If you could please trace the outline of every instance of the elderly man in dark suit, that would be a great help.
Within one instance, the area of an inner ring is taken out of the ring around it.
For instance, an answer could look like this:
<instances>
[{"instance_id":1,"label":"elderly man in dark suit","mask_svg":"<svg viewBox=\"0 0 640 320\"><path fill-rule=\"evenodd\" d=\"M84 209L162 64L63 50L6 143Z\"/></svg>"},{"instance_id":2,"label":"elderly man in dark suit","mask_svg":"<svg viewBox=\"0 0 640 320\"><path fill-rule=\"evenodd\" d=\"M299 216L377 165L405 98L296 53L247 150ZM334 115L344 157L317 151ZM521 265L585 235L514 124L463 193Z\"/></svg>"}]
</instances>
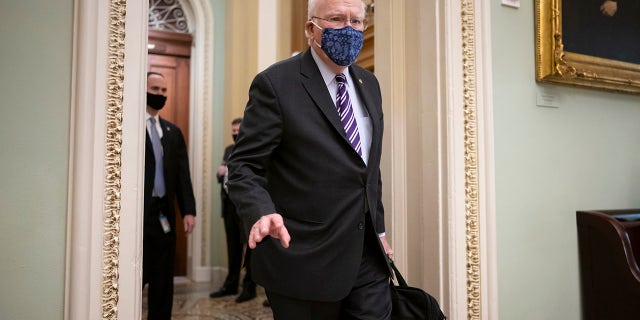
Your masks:
<instances>
[{"instance_id":1,"label":"elderly man in dark suit","mask_svg":"<svg viewBox=\"0 0 640 320\"><path fill-rule=\"evenodd\" d=\"M249 245L252 250L253 280L265 288L275 319L389 319L391 308L387 257L393 254L385 238L384 213L381 198L380 164L383 128L382 98L378 82L373 74L353 64L363 44L363 31L366 27L364 3L360 0L310 0L305 30L310 47L307 51L275 64L257 75L252 82L239 137L229 162L229 193L244 223Z\"/></svg>"},{"instance_id":2,"label":"elderly man in dark suit","mask_svg":"<svg viewBox=\"0 0 640 320\"><path fill-rule=\"evenodd\" d=\"M195 225L195 216L196 210L185 141L180 129L174 124L159 117L158 112L166 103L167 83L163 75L151 71L147 75L146 138L145 166L144 205L143 262L143 285L148 283L148 319L171 319L173 292L174 261L176 241L176 224L174 204L176 198L183 220L185 233L191 233Z\"/></svg>"}]
</instances>

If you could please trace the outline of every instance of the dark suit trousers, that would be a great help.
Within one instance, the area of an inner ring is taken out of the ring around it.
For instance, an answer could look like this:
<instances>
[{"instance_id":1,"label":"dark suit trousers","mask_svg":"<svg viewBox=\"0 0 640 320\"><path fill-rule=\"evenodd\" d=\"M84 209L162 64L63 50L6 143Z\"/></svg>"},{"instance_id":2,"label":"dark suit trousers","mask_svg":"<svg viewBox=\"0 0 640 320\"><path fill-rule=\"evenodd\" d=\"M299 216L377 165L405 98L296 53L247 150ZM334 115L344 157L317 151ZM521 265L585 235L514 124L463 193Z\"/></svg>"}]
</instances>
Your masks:
<instances>
[{"instance_id":1,"label":"dark suit trousers","mask_svg":"<svg viewBox=\"0 0 640 320\"><path fill-rule=\"evenodd\" d=\"M153 198L150 208L149 216L145 218L143 245L143 286L148 283L148 320L170 320L171 318L173 295L173 283L175 247L175 234L173 231L167 234L163 231L158 218L161 211L169 205L166 197L161 200L157 198Z\"/></svg>"},{"instance_id":2,"label":"dark suit trousers","mask_svg":"<svg viewBox=\"0 0 640 320\"><path fill-rule=\"evenodd\" d=\"M279 294L266 290L267 297L271 305L275 320L349 320L353 319L364 320L390 320L391 308L391 299L389 287L389 271L384 257L379 248L377 237L371 225L370 219L367 214L367 220L363 253L359 274L352 290L346 298L335 302L313 301L303 300Z\"/></svg>"},{"instance_id":3,"label":"dark suit trousers","mask_svg":"<svg viewBox=\"0 0 640 320\"><path fill-rule=\"evenodd\" d=\"M232 202L224 196L222 200L223 206L223 215L227 245L228 265L228 274L223 285L224 288L231 290L237 290L239 283L239 279L242 266L243 249L243 245L248 240L244 238L243 226L240 217L236 214L236 209ZM250 257L250 251L247 247L245 258L246 273L243 282L243 286L247 286L253 284L249 265Z\"/></svg>"}]
</instances>

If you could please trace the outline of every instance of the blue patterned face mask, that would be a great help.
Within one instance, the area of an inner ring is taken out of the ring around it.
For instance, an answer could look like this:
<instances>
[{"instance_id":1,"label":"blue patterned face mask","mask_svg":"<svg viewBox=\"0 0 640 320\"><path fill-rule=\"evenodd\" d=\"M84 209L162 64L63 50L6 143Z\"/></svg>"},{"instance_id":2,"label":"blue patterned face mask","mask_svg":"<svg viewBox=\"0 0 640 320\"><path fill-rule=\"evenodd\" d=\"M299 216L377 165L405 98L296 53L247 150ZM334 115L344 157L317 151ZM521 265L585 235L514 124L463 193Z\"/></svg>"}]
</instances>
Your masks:
<instances>
[{"instance_id":1,"label":"blue patterned face mask","mask_svg":"<svg viewBox=\"0 0 640 320\"><path fill-rule=\"evenodd\" d=\"M326 28L322 28L314 23L315 26L322 30L322 36L321 45L316 44L322 49L333 62L340 66L348 66L352 64L358 56L363 45L363 31L356 30L350 26L346 26L340 29Z\"/></svg>"}]
</instances>

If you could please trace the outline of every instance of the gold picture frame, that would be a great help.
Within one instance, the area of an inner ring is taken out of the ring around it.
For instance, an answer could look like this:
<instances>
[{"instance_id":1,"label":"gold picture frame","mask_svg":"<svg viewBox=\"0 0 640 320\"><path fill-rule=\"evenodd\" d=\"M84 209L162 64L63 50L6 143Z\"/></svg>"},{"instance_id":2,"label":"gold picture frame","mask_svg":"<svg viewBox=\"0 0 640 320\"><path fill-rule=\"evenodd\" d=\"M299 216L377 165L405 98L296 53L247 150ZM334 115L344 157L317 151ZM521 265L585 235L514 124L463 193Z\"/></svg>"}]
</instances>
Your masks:
<instances>
[{"instance_id":1,"label":"gold picture frame","mask_svg":"<svg viewBox=\"0 0 640 320\"><path fill-rule=\"evenodd\" d=\"M551 83L584 87L627 93L640 94L640 64L620 60L573 52L566 50L562 27L563 17L563 0L535 0L536 59L536 82ZM589 38L592 34L585 34L583 38ZM572 13L583 9L577 8Z\"/></svg>"}]
</instances>

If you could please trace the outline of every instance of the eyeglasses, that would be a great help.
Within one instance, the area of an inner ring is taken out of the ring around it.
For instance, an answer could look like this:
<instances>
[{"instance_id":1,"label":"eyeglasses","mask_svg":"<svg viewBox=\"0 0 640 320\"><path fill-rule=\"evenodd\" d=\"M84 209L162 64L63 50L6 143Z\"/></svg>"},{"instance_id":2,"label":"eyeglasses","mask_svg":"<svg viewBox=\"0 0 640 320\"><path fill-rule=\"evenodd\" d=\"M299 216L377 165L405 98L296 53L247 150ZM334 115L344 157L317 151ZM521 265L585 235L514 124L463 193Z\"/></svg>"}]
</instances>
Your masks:
<instances>
[{"instance_id":1,"label":"eyeglasses","mask_svg":"<svg viewBox=\"0 0 640 320\"><path fill-rule=\"evenodd\" d=\"M332 16L328 18L323 18L316 16L312 16L311 19L319 19L327 22L331 28L339 28L350 24L354 29L364 31L367 27L367 19L349 19L345 16Z\"/></svg>"}]
</instances>

